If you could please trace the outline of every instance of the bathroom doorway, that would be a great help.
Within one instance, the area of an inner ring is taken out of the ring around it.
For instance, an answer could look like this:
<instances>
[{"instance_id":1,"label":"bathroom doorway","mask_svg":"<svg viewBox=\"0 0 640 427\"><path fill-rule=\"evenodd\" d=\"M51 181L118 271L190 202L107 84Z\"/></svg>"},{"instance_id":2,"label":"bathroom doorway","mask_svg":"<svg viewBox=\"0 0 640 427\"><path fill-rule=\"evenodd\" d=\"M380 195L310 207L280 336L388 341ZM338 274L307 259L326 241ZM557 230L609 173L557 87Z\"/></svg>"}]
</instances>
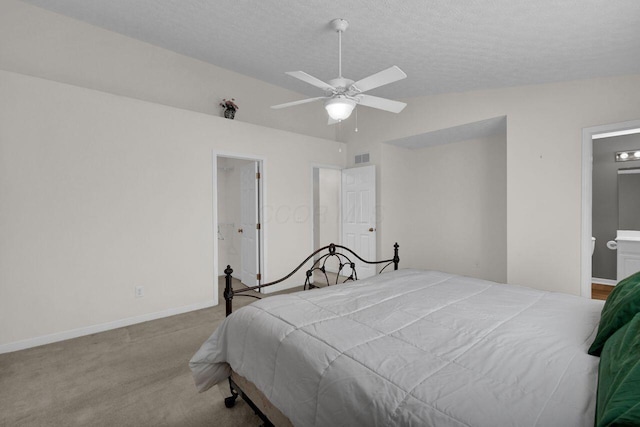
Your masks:
<instances>
[{"instance_id":1,"label":"bathroom doorway","mask_svg":"<svg viewBox=\"0 0 640 427\"><path fill-rule=\"evenodd\" d=\"M594 175L594 164L598 149L594 153L594 141L603 140L605 145L607 139L628 135L639 135L640 127L640 120L592 127L583 129L582 146L582 233L581 256L581 295L588 298L592 298L592 285L594 276L592 250L594 255L609 249L605 246L609 240L607 236L594 236L594 209L601 209L603 202L597 201L597 207L594 203L594 188L600 186L599 178ZM596 238L594 247L592 236ZM617 190L613 196L617 199ZM596 166L595 174L599 173Z\"/></svg>"},{"instance_id":2,"label":"bathroom doorway","mask_svg":"<svg viewBox=\"0 0 640 427\"><path fill-rule=\"evenodd\" d=\"M592 258L592 283L602 285L615 285L621 278L617 276L617 244L618 230L640 230L640 205L640 173L640 156L636 159L630 156L631 160L620 161L616 159L616 153L631 151L640 151L640 133L633 134L612 136L601 138L593 138L593 175L592 234L595 242Z\"/></svg>"}]
</instances>

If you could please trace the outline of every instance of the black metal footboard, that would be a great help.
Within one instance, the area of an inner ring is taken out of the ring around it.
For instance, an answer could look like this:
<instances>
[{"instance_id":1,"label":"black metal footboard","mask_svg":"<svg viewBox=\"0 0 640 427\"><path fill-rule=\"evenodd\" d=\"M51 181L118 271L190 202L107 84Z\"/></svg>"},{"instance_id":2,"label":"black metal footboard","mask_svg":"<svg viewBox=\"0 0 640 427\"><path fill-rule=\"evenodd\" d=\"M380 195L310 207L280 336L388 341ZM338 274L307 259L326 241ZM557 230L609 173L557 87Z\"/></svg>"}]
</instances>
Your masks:
<instances>
[{"instance_id":1,"label":"black metal footboard","mask_svg":"<svg viewBox=\"0 0 640 427\"><path fill-rule=\"evenodd\" d=\"M327 286L331 285L326 265L328 261L337 261L338 266L334 284L343 283L349 281L354 281L358 279L355 260L364 264L377 265L383 265L380 273L392 264L395 271L399 266L398 243L394 243L394 256L390 259L379 261L369 261L364 259L347 247L333 243L313 252L292 271L280 279L264 284L237 289L233 289L232 278L233 269L228 265L224 271L226 278L224 296L226 303L226 317L232 313L232 302L235 295L242 296L247 296L260 299L262 296L254 295L252 291L259 291L263 288L280 283L289 278L304 267L311 259L315 259L311 267L306 272L306 278L304 284L304 290L311 289L318 287L314 282L314 272L321 272Z\"/></svg>"}]
</instances>

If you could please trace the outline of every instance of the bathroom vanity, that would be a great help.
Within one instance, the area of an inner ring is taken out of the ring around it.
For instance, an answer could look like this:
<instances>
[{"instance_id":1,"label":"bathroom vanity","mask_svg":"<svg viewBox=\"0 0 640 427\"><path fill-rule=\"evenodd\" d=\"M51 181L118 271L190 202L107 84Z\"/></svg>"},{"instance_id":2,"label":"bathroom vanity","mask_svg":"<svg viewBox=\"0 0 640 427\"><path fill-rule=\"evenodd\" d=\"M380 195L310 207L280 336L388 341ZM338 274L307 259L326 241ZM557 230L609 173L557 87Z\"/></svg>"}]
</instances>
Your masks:
<instances>
[{"instance_id":1,"label":"bathroom vanity","mask_svg":"<svg viewBox=\"0 0 640 427\"><path fill-rule=\"evenodd\" d=\"M616 238L617 246L617 280L618 282L636 272L640 271L640 231L632 230L618 230Z\"/></svg>"}]
</instances>

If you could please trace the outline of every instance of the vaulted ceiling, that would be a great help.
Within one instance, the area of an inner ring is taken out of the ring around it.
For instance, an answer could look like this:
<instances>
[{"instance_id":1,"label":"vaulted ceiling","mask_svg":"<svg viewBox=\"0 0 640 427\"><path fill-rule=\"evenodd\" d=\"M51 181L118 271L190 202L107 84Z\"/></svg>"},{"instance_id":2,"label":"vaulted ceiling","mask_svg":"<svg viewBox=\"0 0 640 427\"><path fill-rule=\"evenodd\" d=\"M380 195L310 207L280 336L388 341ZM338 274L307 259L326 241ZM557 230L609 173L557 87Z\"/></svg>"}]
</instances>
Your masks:
<instances>
[{"instance_id":1,"label":"vaulted ceiling","mask_svg":"<svg viewBox=\"0 0 640 427\"><path fill-rule=\"evenodd\" d=\"M318 89L285 75L285 71L301 70L326 81L338 76L338 37L328 23L335 18L344 18L351 24L343 37L343 73L346 78L357 80L396 64L408 74L408 78L370 92L376 95L399 99L433 94L572 80L596 77L640 73L640 0L463 0L303 0L23 0L29 3L292 90L314 96L319 95Z\"/></svg>"}]
</instances>

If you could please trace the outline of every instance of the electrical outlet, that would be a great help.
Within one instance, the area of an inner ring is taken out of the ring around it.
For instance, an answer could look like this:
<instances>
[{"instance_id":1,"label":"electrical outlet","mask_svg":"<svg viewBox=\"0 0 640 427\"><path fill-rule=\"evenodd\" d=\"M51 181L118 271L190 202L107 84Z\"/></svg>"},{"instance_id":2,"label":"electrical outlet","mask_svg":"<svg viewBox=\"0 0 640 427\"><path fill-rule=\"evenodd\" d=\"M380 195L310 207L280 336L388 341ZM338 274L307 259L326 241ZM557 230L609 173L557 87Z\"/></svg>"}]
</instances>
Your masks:
<instances>
[{"instance_id":1,"label":"electrical outlet","mask_svg":"<svg viewBox=\"0 0 640 427\"><path fill-rule=\"evenodd\" d=\"M136 298L140 298L144 296L144 287L142 286L136 286L135 289L135 296Z\"/></svg>"}]
</instances>

